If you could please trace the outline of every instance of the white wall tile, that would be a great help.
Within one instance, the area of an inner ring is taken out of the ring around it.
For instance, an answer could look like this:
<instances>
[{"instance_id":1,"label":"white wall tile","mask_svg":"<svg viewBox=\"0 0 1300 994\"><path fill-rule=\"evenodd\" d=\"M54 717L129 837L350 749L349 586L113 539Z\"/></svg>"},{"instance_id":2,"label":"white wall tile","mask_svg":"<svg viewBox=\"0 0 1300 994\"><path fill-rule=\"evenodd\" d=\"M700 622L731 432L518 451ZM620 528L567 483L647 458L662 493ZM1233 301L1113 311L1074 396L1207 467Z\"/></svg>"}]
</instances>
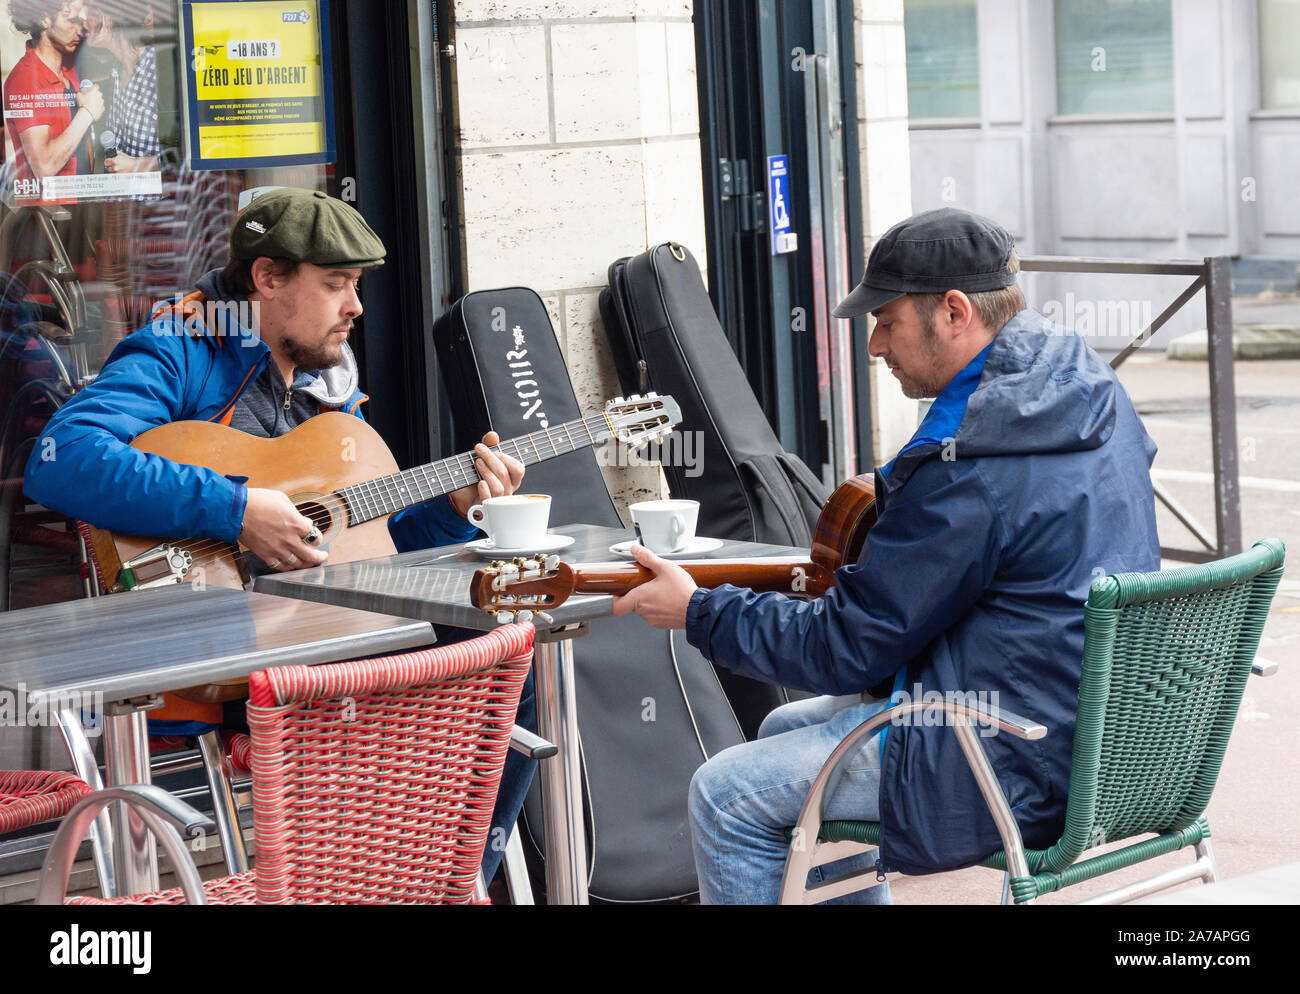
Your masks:
<instances>
[{"instance_id":1,"label":"white wall tile","mask_svg":"<svg viewBox=\"0 0 1300 994\"><path fill-rule=\"evenodd\" d=\"M861 67L862 78L859 84L859 119L905 118L908 112L905 43L902 24L892 25L862 25L859 36L859 50L863 59Z\"/></svg>"},{"instance_id":2,"label":"white wall tile","mask_svg":"<svg viewBox=\"0 0 1300 994\"><path fill-rule=\"evenodd\" d=\"M689 0L636 0L635 7L635 12L638 17L654 16L663 17L693 17L693 3Z\"/></svg>"},{"instance_id":3,"label":"white wall tile","mask_svg":"<svg viewBox=\"0 0 1300 994\"><path fill-rule=\"evenodd\" d=\"M631 145L606 148L561 149L467 155L462 158L468 285L469 290L518 284L551 289L605 284L608 263L645 245L645 217L641 146Z\"/></svg>"},{"instance_id":4,"label":"white wall tile","mask_svg":"<svg viewBox=\"0 0 1300 994\"><path fill-rule=\"evenodd\" d=\"M641 113L637 133L639 137L669 135L672 131L668 52L664 22L651 21L635 24L635 31L637 52L635 81L637 105Z\"/></svg>"},{"instance_id":5,"label":"white wall tile","mask_svg":"<svg viewBox=\"0 0 1300 994\"><path fill-rule=\"evenodd\" d=\"M525 20L600 17L630 17L636 12L637 0L552 0L455 0L454 17L457 22L493 20Z\"/></svg>"},{"instance_id":6,"label":"white wall tile","mask_svg":"<svg viewBox=\"0 0 1300 994\"><path fill-rule=\"evenodd\" d=\"M671 134L694 134L699 132L698 93L696 58L694 43L694 25L670 23L665 25L666 34L669 98L671 117Z\"/></svg>"},{"instance_id":7,"label":"white wall tile","mask_svg":"<svg viewBox=\"0 0 1300 994\"><path fill-rule=\"evenodd\" d=\"M545 32L541 26L501 26L464 29L457 31L457 81L462 147L502 146L516 144L539 144L549 141L549 122Z\"/></svg>"},{"instance_id":8,"label":"white wall tile","mask_svg":"<svg viewBox=\"0 0 1300 994\"><path fill-rule=\"evenodd\" d=\"M860 131L863 181L865 185L864 210L864 229L869 236L882 234L888 227L912 213L910 158L907 121L868 122Z\"/></svg>"},{"instance_id":9,"label":"white wall tile","mask_svg":"<svg viewBox=\"0 0 1300 994\"><path fill-rule=\"evenodd\" d=\"M639 103L637 24L573 24L557 25L551 29L552 67L557 141L593 141L641 137L641 120Z\"/></svg>"},{"instance_id":10,"label":"white wall tile","mask_svg":"<svg viewBox=\"0 0 1300 994\"><path fill-rule=\"evenodd\" d=\"M701 266L707 268L700 143L695 139L648 143L644 147L644 190L647 247L669 240L686 245Z\"/></svg>"}]
</instances>

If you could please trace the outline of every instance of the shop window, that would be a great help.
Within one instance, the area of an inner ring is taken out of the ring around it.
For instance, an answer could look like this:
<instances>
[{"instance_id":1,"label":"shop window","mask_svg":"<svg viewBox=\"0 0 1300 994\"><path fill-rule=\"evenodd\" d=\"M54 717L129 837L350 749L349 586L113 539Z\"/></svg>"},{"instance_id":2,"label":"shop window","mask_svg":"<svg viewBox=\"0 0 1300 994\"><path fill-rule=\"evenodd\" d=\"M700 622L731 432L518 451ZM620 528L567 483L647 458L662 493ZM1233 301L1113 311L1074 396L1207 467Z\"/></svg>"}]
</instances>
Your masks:
<instances>
[{"instance_id":1,"label":"shop window","mask_svg":"<svg viewBox=\"0 0 1300 994\"><path fill-rule=\"evenodd\" d=\"M112 350L128 334L147 325L156 305L192 291L201 276L227 262L229 230L243 199L256 187L289 186L325 190L334 167L320 164L194 171L187 166L181 75L185 62L176 2L168 0L10 0L0 5L0 82L3 86L4 130L0 186L0 479L20 482L33 443L56 408L97 375ZM8 606L8 526L21 509L21 486L0 487L0 610ZM281 5L224 4L230 24L255 5L279 22ZM307 0L313 20L286 26L284 36L314 28L325 9L324 0ZM300 61L320 68L321 59Z\"/></svg>"},{"instance_id":2,"label":"shop window","mask_svg":"<svg viewBox=\"0 0 1300 994\"><path fill-rule=\"evenodd\" d=\"M980 109L977 22L975 0L906 0L904 8L909 110L910 119L957 118L979 118Z\"/></svg>"},{"instance_id":3,"label":"shop window","mask_svg":"<svg viewBox=\"0 0 1300 994\"><path fill-rule=\"evenodd\" d=\"M1300 0L1260 0L1258 7L1260 59L1261 105L1263 109L1300 109L1300 48L1296 47L1300 35Z\"/></svg>"},{"instance_id":4,"label":"shop window","mask_svg":"<svg viewBox=\"0 0 1300 994\"><path fill-rule=\"evenodd\" d=\"M1058 112L1062 114L1140 112L1169 112L1173 110L1172 16L1170 0L1055 0L1055 21Z\"/></svg>"}]
</instances>

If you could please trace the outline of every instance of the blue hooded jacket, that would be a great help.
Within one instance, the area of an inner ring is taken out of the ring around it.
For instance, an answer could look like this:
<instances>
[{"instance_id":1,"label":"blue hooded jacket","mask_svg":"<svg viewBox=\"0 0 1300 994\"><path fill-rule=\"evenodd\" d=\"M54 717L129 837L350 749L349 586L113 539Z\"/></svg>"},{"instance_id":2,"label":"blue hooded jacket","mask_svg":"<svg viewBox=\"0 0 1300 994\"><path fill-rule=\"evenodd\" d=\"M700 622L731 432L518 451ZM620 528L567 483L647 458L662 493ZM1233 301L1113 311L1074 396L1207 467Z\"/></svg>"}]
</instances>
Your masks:
<instances>
[{"instance_id":1,"label":"blue hooded jacket","mask_svg":"<svg viewBox=\"0 0 1300 994\"><path fill-rule=\"evenodd\" d=\"M1083 607L1092 581L1105 574L1159 569L1159 551L1149 471L1156 449L1113 371L1078 336L1025 309L1006 324L987 349L943 391L914 439L876 479L878 517L857 563L837 570L837 585L824 598L808 602L726 586L694 593L687 612L687 639L712 660L742 674L818 693L840 695L863 691L891 678L910 695L962 693L1039 722L1049 728L1045 739L1031 743L1003 733L981 739L1028 846L1045 848L1058 838L1064 823L1084 634ZM915 722L888 728L882 746L880 867L915 874L973 865L1002 845L952 729Z\"/></svg>"},{"instance_id":2,"label":"blue hooded jacket","mask_svg":"<svg viewBox=\"0 0 1300 994\"><path fill-rule=\"evenodd\" d=\"M234 544L240 532L248 492L242 482L205 468L183 465L130 448L131 441L149 429L183 419L227 422L240 393L259 376L272 356L269 347L241 320L240 302L209 299L217 274L212 272L199 284L201 290L156 311L151 322L118 343L97 378L65 404L49 421L25 468L24 489L28 496L44 506L99 527L126 534L215 539ZM388 528L399 551L465 542L478 531L456 513L445 495L392 516ZM356 388L355 363L347 352L344 371L327 369L306 392L317 398L323 410L336 409L361 417L359 406L367 397Z\"/></svg>"}]
</instances>

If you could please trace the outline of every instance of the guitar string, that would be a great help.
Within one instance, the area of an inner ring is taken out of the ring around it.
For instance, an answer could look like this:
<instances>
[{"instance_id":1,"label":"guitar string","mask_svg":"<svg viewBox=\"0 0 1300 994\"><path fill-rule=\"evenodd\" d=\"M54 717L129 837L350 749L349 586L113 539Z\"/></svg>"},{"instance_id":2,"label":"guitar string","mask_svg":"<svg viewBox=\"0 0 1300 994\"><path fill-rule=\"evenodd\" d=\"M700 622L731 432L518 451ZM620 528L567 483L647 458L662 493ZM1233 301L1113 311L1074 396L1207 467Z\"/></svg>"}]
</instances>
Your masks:
<instances>
[{"instance_id":1,"label":"guitar string","mask_svg":"<svg viewBox=\"0 0 1300 994\"><path fill-rule=\"evenodd\" d=\"M328 496L336 497L344 503L346 510L352 510L355 504L343 495L343 491L353 490L359 499L358 503L365 501L367 506L359 509L367 513L381 506L385 496L377 487L376 482L386 480L392 476L400 476L432 465L437 473L438 466L448 465L448 479L454 484L456 479L451 475L450 464L456 461L463 461L467 463L470 471L474 472L475 480L470 480L466 485L472 485L481 480L473 466L473 461L470 453L459 453L451 457L418 467L381 477L341 487ZM194 546L185 545L185 541L169 543L182 550L189 552L197 564L199 557L211 557L215 559L230 552L233 546L233 554L243 556L245 551L238 548L237 543L229 543L213 539L204 539ZM601 413L577 419L563 425L567 429L567 424L581 424L587 432L590 441L580 446L594 445L609 439L598 439L592 434L590 422L603 426L605 415ZM493 447L493 451L499 452L507 445L512 445L515 450L514 457L518 457L519 443L525 439L532 440L534 435L544 435L549 439L549 428L510 440ZM313 514L303 514L314 526L331 522L336 515L325 508L322 512ZM542 456L539 452L535 462L543 462L560 454L557 449L551 456ZM380 511L367 517L365 521L373 520L387 513L397 513L396 510L391 512ZM317 499L294 505L298 509L320 503ZM355 489L362 487L370 487L373 493L364 493ZM434 496L414 503L421 503L427 500L435 499L443 494L435 494ZM538 452L535 442L531 447L534 453ZM656 412L652 408L646 415L652 415ZM461 473L468 478L466 470L462 468ZM556 450L553 440L550 446ZM461 488L452 486L452 490ZM452 491L447 489L444 494Z\"/></svg>"}]
</instances>

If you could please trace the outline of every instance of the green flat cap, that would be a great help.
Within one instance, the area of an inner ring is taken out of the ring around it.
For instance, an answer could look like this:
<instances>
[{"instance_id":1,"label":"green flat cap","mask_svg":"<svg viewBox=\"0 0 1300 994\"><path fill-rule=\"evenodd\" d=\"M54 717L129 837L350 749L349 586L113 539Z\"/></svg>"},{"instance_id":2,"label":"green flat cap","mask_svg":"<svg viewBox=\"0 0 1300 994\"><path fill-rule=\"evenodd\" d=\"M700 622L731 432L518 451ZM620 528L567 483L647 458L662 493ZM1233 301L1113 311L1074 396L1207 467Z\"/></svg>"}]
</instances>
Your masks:
<instances>
[{"instance_id":1,"label":"green flat cap","mask_svg":"<svg viewBox=\"0 0 1300 994\"><path fill-rule=\"evenodd\" d=\"M237 259L254 259L260 257L285 258L321 266L339 266L349 268L370 268L383 264L386 251L382 242L357 211L347 204L322 192L283 187L258 196L237 217L231 232L231 257Z\"/></svg>"}]
</instances>

